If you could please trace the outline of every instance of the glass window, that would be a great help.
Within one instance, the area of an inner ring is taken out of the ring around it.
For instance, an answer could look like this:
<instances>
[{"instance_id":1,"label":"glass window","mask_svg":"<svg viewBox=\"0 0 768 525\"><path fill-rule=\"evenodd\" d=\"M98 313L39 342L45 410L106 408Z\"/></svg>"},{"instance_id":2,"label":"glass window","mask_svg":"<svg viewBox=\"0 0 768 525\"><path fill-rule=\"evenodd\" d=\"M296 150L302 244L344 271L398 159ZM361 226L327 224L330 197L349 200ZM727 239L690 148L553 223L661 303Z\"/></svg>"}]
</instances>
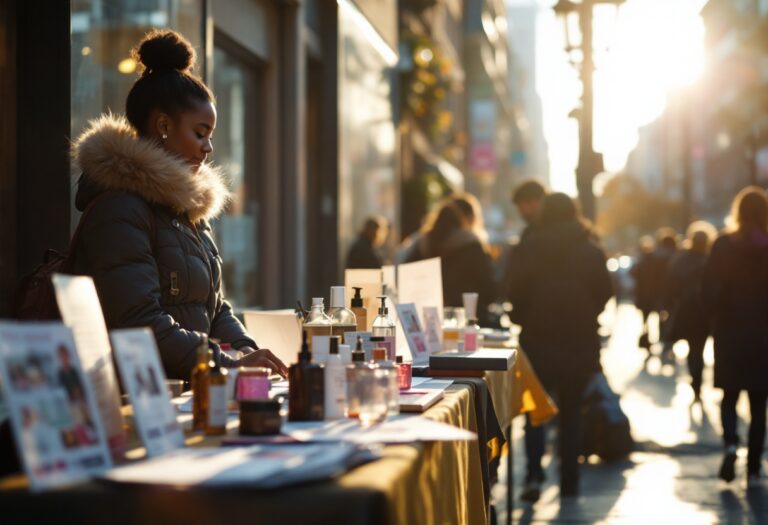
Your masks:
<instances>
[{"instance_id":1,"label":"glass window","mask_svg":"<svg viewBox=\"0 0 768 525\"><path fill-rule=\"evenodd\" d=\"M149 31L155 28L169 27L181 32L195 47L198 57L198 74L202 69L204 57L203 35L203 0L135 0L130 2L110 0L71 0L71 135L74 139L80 134L90 120L107 111L123 114L126 96L136 78L136 64L129 58L130 50ZM76 227L78 211L72 205L72 227ZM81 173L72 172L73 185Z\"/></svg>"},{"instance_id":2,"label":"glass window","mask_svg":"<svg viewBox=\"0 0 768 525\"><path fill-rule=\"evenodd\" d=\"M378 214L387 217L396 232L397 196L399 191L395 174L395 135L391 97L392 69L398 58L351 1L339 1L339 109L340 113L339 162L339 259L344 262L346 252L367 215Z\"/></svg>"},{"instance_id":3,"label":"glass window","mask_svg":"<svg viewBox=\"0 0 768 525\"><path fill-rule=\"evenodd\" d=\"M248 55L235 47L221 47L218 42L214 50L213 89L216 97L218 117L214 138L213 162L221 167L230 181L230 189L233 193L233 199L227 211L214 225L214 232L224 261L223 277L227 298L238 307L254 306L261 302L261 283L259 277L259 178L261 170L257 168L262 156L259 151L260 118L258 85L258 66L248 59Z\"/></svg>"}]
</instances>

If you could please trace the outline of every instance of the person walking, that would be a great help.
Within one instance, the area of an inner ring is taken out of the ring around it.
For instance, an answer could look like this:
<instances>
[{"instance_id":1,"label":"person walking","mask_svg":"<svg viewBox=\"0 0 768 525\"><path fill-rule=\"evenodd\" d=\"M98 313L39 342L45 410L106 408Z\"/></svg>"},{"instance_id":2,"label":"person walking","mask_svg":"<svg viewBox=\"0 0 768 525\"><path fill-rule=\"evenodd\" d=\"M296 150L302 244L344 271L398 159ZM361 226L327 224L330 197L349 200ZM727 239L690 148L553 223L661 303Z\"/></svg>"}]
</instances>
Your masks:
<instances>
[{"instance_id":1,"label":"person walking","mask_svg":"<svg viewBox=\"0 0 768 525\"><path fill-rule=\"evenodd\" d=\"M677 255L670 264L667 286L667 297L666 301L668 312L667 332L664 338L671 344L681 339L686 341L689 347L687 363L694 395L694 403L701 401L700 397L704 364L703 357L705 343L710 333L710 326L702 301L702 285L703 273L710 247L717 234L717 230L707 221L696 221L687 228L687 236L688 247Z\"/></svg>"},{"instance_id":2,"label":"person walking","mask_svg":"<svg viewBox=\"0 0 768 525\"><path fill-rule=\"evenodd\" d=\"M351 246L347 254L346 264L346 268L355 269L376 269L381 268L384 263L384 259L381 252L381 248L387 239L389 232L389 224L386 218L379 216L371 216L365 220L358 234L357 238Z\"/></svg>"},{"instance_id":3,"label":"person walking","mask_svg":"<svg viewBox=\"0 0 768 525\"><path fill-rule=\"evenodd\" d=\"M220 352L219 346L211 341L214 357L224 366L265 366L285 376L288 368L267 349L260 349L237 318L222 293L222 259L214 242L209 221L221 213L230 198L221 173L205 161L213 151L212 138L216 125L215 97L201 79L192 73L196 55L190 43L177 32L158 29L146 35L131 54L140 66L140 75L127 96L125 117L107 114L94 121L73 145L73 157L82 174L77 185L76 205L79 210L91 209L73 252L73 273L93 276L108 329L148 326L154 334L167 377L187 380L196 361L196 350L204 337L215 338L247 355L237 362Z\"/></svg>"},{"instance_id":4,"label":"person walking","mask_svg":"<svg viewBox=\"0 0 768 525\"><path fill-rule=\"evenodd\" d=\"M445 198L427 218L424 225L405 253L402 262L411 262L433 257L441 257L444 305L449 306L463 306L463 292L475 292L479 294L477 308L478 321L484 327L493 322L488 306L497 299L498 286L494 278L493 262L483 239L478 235L476 217L480 215L480 207L473 195L467 194L457 194ZM467 202L471 203L474 216L468 216Z\"/></svg>"},{"instance_id":5,"label":"person walking","mask_svg":"<svg viewBox=\"0 0 768 525\"><path fill-rule=\"evenodd\" d=\"M524 501L535 502L540 498L541 486L545 479L545 475L540 462L546 446L546 429L544 425L533 426L530 414L525 414L524 441L526 460L526 472L520 497ZM520 234L518 244L510 247L505 278L507 284L513 274L514 268L510 268L508 264L515 260L514 253L529 237L540 214L543 202L548 192L545 186L537 180L531 179L522 182L513 190L512 201L516 208L518 213L525 223L525 227ZM518 315L519 309L513 309L510 313L510 320L519 325L522 321Z\"/></svg>"},{"instance_id":6,"label":"person walking","mask_svg":"<svg viewBox=\"0 0 768 525\"><path fill-rule=\"evenodd\" d=\"M734 199L727 230L715 240L705 267L703 292L705 303L711 315L715 357L714 374L714 386L722 389L721 418L725 450L718 477L728 482L735 479L736 454L739 443L736 407L741 390L746 390L749 399L751 419L749 424L747 466L747 481L749 485L759 484L766 429L766 402L768 398L768 198L764 190L758 187L746 187Z\"/></svg>"},{"instance_id":7,"label":"person walking","mask_svg":"<svg viewBox=\"0 0 768 525\"><path fill-rule=\"evenodd\" d=\"M560 410L558 430L558 454L560 462L560 489L562 497L577 496L579 485L578 458L580 450L582 396L588 383L600 369L600 341L597 318L613 294L612 281L606 266L606 255L597 244L589 226L581 217L572 199L563 193L553 193L544 198L540 217L529 237L511 255L508 295L520 319L521 331L519 340L547 391L555 395ZM534 459L541 470L540 457Z\"/></svg>"}]
</instances>

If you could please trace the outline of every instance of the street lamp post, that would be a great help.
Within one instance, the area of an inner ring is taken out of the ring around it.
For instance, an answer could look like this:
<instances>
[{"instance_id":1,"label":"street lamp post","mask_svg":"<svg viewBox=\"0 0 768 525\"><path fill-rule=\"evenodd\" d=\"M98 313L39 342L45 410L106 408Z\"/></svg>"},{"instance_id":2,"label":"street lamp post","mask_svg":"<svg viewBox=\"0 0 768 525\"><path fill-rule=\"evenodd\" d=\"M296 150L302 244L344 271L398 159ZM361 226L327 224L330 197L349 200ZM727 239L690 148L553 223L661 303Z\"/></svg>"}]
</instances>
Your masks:
<instances>
[{"instance_id":1,"label":"street lamp post","mask_svg":"<svg viewBox=\"0 0 768 525\"><path fill-rule=\"evenodd\" d=\"M554 9L557 15L565 22L566 50L570 56L573 50L580 49L581 55L579 67L582 86L581 107L573 113L579 124L579 157L576 172L576 184L579 198L584 216L591 220L595 220L596 210L593 182L596 175L603 171L603 156L593 150L593 82L594 64L592 43L593 37L593 6L600 4L611 4L619 6L626 0L584 0L579 2L568 0L559 0ZM577 16L580 35L580 44L575 44L571 39L576 37L571 30L572 19Z\"/></svg>"}]
</instances>

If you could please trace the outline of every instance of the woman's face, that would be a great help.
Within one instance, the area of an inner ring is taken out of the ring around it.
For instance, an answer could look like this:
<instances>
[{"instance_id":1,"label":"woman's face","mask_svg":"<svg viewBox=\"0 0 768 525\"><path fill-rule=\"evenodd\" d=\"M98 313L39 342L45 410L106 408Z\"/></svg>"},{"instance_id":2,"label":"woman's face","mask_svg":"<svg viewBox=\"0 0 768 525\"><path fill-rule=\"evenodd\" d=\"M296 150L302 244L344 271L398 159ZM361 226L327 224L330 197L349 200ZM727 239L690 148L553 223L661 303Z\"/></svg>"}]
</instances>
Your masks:
<instances>
[{"instance_id":1,"label":"woman's face","mask_svg":"<svg viewBox=\"0 0 768 525\"><path fill-rule=\"evenodd\" d=\"M213 151L212 136L216 125L217 113L212 102L200 102L194 108L183 111L174 118L169 118L162 124L161 143L165 149L183 159L196 172L206 160L208 156ZM164 134L167 138L162 138Z\"/></svg>"}]
</instances>

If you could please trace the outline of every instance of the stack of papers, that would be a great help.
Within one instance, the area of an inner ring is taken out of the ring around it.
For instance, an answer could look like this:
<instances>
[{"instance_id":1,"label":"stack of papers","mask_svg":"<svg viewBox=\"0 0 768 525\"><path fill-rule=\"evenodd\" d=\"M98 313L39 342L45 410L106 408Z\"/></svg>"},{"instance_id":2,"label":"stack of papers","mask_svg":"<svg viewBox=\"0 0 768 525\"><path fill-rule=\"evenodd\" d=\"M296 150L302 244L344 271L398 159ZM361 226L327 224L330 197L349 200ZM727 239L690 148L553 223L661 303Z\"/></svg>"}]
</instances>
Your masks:
<instances>
[{"instance_id":1,"label":"stack of papers","mask_svg":"<svg viewBox=\"0 0 768 525\"><path fill-rule=\"evenodd\" d=\"M130 465L109 470L102 477L107 480L124 483L171 485L180 487L201 486L211 487L242 486L261 488L274 488L302 482L324 479L339 475L363 461L373 459L371 452L349 444L337 443L332 445L324 444L302 445L258 445L247 447L192 449L181 449L157 458Z\"/></svg>"}]
</instances>

